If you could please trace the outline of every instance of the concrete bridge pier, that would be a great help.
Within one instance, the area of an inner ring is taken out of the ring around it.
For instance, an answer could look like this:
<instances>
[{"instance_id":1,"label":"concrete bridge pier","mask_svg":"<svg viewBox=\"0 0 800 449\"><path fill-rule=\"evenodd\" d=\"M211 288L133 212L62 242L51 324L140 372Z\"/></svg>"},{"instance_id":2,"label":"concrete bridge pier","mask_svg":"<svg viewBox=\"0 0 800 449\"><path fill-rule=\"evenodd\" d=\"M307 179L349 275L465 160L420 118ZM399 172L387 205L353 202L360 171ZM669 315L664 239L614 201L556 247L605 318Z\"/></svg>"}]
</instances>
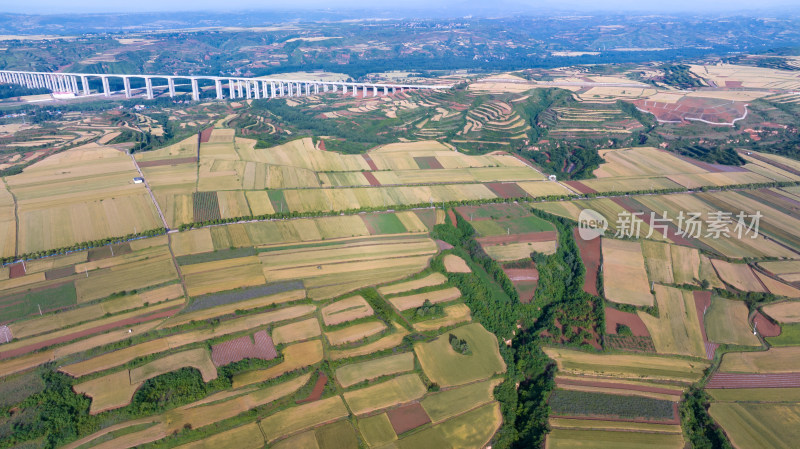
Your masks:
<instances>
[{"instance_id":1,"label":"concrete bridge pier","mask_svg":"<svg viewBox=\"0 0 800 449\"><path fill-rule=\"evenodd\" d=\"M368 87L366 86L362 86L363 90L362 97L363 98L367 97Z\"/></svg>"},{"instance_id":2,"label":"concrete bridge pier","mask_svg":"<svg viewBox=\"0 0 800 449\"><path fill-rule=\"evenodd\" d=\"M355 97L357 96L357 86L353 85L352 87L351 85L352 91L352 96Z\"/></svg>"},{"instance_id":3,"label":"concrete bridge pier","mask_svg":"<svg viewBox=\"0 0 800 449\"><path fill-rule=\"evenodd\" d=\"M175 97L175 79L171 77L167 79L168 83L168 87L170 99Z\"/></svg>"},{"instance_id":4,"label":"concrete bridge pier","mask_svg":"<svg viewBox=\"0 0 800 449\"><path fill-rule=\"evenodd\" d=\"M274 82L270 82L270 96L271 98L275 98L276 96L276 85Z\"/></svg>"},{"instance_id":5,"label":"concrete bridge pier","mask_svg":"<svg viewBox=\"0 0 800 449\"><path fill-rule=\"evenodd\" d=\"M318 94L319 94L319 86L318 84L314 84L314 91L315 95Z\"/></svg>"},{"instance_id":6,"label":"concrete bridge pier","mask_svg":"<svg viewBox=\"0 0 800 449\"><path fill-rule=\"evenodd\" d=\"M221 100L223 99L223 95L222 84L221 80L215 78L214 83L215 81L216 99Z\"/></svg>"},{"instance_id":7,"label":"concrete bridge pier","mask_svg":"<svg viewBox=\"0 0 800 449\"><path fill-rule=\"evenodd\" d=\"M287 83L287 96L292 97L293 95L293 83Z\"/></svg>"},{"instance_id":8,"label":"concrete bridge pier","mask_svg":"<svg viewBox=\"0 0 800 449\"><path fill-rule=\"evenodd\" d=\"M198 82L196 78L191 78L192 98L195 102L200 100L200 95L198 86Z\"/></svg>"},{"instance_id":9,"label":"concrete bridge pier","mask_svg":"<svg viewBox=\"0 0 800 449\"><path fill-rule=\"evenodd\" d=\"M79 91L77 81L77 77L73 76L70 77L71 80L72 92L76 94L77 96L79 93Z\"/></svg>"},{"instance_id":10,"label":"concrete bridge pier","mask_svg":"<svg viewBox=\"0 0 800 449\"><path fill-rule=\"evenodd\" d=\"M388 95L388 87L384 86L383 89L383 94L384 96Z\"/></svg>"},{"instance_id":11,"label":"concrete bridge pier","mask_svg":"<svg viewBox=\"0 0 800 449\"><path fill-rule=\"evenodd\" d=\"M247 80L243 81L245 94L245 98L247 99L251 99L252 87L249 82L250 81Z\"/></svg>"},{"instance_id":12,"label":"concrete bridge pier","mask_svg":"<svg viewBox=\"0 0 800 449\"><path fill-rule=\"evenodd\" d=\"M244 96L242 82L241 80L237 80L236 83L237 83L238 97L239 98L243 98Z\"/></svg>"},{"instance_id":13,"label":"concrete bridge pier","mask_svg":"<svg viewBox=\"0 0 800 449\"><path fill-rule=\"evenodd\" d=\"M89 94L90 96L90 89L87 76L81 76L81 82L83 90L83 94L88 96Z\"/></svg>"},{"instance_id":14,"label":"concrete bridge pier","mask_svg":"<svg viewBox=\"0 0 800 449\"><path fill-rule=\"evenodd\" d=\"M130 78L126 76L127 77L123 77L123 82L125 94L126 98L131 98L132 94L131 95Z\"/></svg>"},{"instance_id":15,"label":"concrete bridge pier","mask_svg":"<svg viewBox=\"0 0 800 449\"><path fill-rule=\"evenodd\" d=\"M155 98L154 97L152 82L152 78L148 77L145 77L146 97L146 98L151 100Z\"/></svg>"},{"instance_id":16,"label":"concrete bridge pier","mask_svg":"<svg viewBox=\"0 0 800 449\"><path fill-rule=\"evenodd\" d=\"M103 89L104 96L108 97L111 95L111 91L109 85L108 77L104 76L101 76L101 80Z\"/></svg>"},{"instance_id":17,"label":"concrete bridge pier","mask_svg":"<svg viewBox=\"0 0 800 449\"><path fill-rule=\"evenodd\" d=\"M236 97L235 92L234 83L232 79L228 79L227 82L228 80L229 95L230 99L235 99Z\"/></svg>"},{"instance_id":18,"label":"concrete bridge pier","mask_svg":"<svg viewBox=\"0 0 800 449\"><path fill-rule=\"evenodd\" d=\"M377 86L373 86L373 97L379 96L378 95L378 88Z\"/></svg>"}]
</instances>

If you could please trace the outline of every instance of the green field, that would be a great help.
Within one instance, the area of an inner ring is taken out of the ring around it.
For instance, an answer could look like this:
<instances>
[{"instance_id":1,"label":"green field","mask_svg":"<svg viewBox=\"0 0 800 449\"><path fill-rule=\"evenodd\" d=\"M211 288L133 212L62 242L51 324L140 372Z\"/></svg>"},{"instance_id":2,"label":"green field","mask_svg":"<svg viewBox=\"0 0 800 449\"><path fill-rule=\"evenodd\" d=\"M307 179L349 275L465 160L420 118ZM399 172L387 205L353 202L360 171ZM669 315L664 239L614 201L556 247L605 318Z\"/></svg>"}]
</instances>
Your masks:
<instances>
[{"instance_id":1,"label":"green field","mask_svg":"<svg viewBox=\"0 0 800 449\"><path fill-rule=\"evenodd\" d=\"M533 215L527 216L508 219L471 221L470 223L481 236L491 236L511 234L517 234L534 232L551 231L554 229L552 224L545 220Z\"/></svg>"},{"instance_id":2,"label":"green field","mask_svg":"<svg viewBox=\"0 0 800 449\"><path fill-rule=\"evenodd\" d=\"M36 314L38 315L40 305L42 311L48 311L70 306L75 305L77 301L77 296L75 287L73 283L69 282L59 286L30 293L0 298L0 309L2 312L2 321L8 321L17 319Z\"/></svg>"},{"instance_id":3,"label":"green field","mask_svg":"<svg viewBox=\"0 0 800 449\"><path fill-rule=\"evenodd\" d=\"M708 389L706 390L713 399L722 402L775 402L796 403L800 402L800 388L741 388L739 389Z\"/></svg>"},{"instance_id":4,"label":"green field","mask_svg":"<svg viewBox=\"0 0 800 449\"><path fill-rule=\"evenodd\" d=\"M446 390L427 396L421 403L426 412L434 423L439 422L469 410L481 404L487 403L493 400L493 393L494 387L501 381L497 380L489 380Z\"/></svg>"},{"instance_id":5,"label":"green field","mask_svg":"<svg viewBox=\"0 0 800 449\"><path fill-rule=\"evenodd\" d=\"M610 394L569 390L554 390L550 395L548 402L553 413L560 416L604 416L630 419L639 418L658 420L669 420L674 417L673 402L639 396L626 396Z\"/></svg>"},{"instance_id":6,"label":"green field","mask_svg":"<svg viewBox=\"0 0 800 449\"><path fill-rule=\"evenodd\" d=\"M786 323L781 325L781 334L776 337L767 337L766 339L769 344L773 346L791 346L800 345L800 323Z\"/></svg>"},{"instance_id":7,"label":"green field","mask_svg":"<svg viewBox=\"0 0 800 449\"><path fill-rule=\"evenodd\" d=\"M377 378L382 376L414 370L414 353L404 353L347 365L336 369L335 376L338 382L345 388L359 383L363 381Z\"/></svg>"},{"instance_id":8,"label":"green field","mask_svg":"<svg viewBox=\"0 0 800 449\"><path fill-rule=\"evenodd\" d=\"M577 449L581 448L604 449L639 449L643 448L654 449L680 449L684 447L683 435L675 434L663 434L619 431L573 430L554 429L547 437L547 449Z\"/></svg>"},{"instance_id":9,"label":"green field","mask_svg":"<svg viewBox=\"0 0 800 449\"><path fill-rule=\"evenodd\" d=\"M370 416L365 418L359 419L359 429L364 439L369 446L378 446L389 443L397 439L397 436L386 413Z\"/></svg>"},{"instance_id":10,"label":"green field","mask_svg":"<svg viewBox=\"0 0 800 449\"><path fill-rule=\"evenodd\" d=\"M800 428L797 424L800 419L800 404L763 404L713 403L710 408L711 415L723 428L736 447L752 449L788 449L795 447L795 443L800 440Z\"/></svg>"},{"instance_id":11,"label":"green field","mask_svg":"<svg viewBox=\"0 0 800 449\"><path fill-rule=\"evenodd\" d=\"M450 332L459 338L466 340L472 353L471 355L463 355L454 351L449 342L448 334L444 334L429 343L418 343L414 345L414 349L425 373L432 381L443 387L458 385L491 377L496 374L504 372L506 367L499 353L497 337L484 329L480 324L473 323L455 329Z\"/></svg>"},{"instance_id":12,"label":"green field","mask_svg":"<svg viewBox=\"0 0 800 449\"><path fill-rule=\"evenodd\" d=\"M355 430L350 422L346 420L342 420L331 424L326 425L316 429L315 434L319 449L359 449L359 442Z\"/></svg>"},{"instance_id":13,"label":"green field","mask_svg":"<svg viewBox=\"0 0 800 449\"><path fill-rule=\"evenodd\" d=\"M398 234L407 232L405 227L395 213L382 213L380 214L367 214L362 216L368 226L376 230L380 234Z\"/></svg>"},{"instance_id":14,"label":"green field","mask_svg":"<svg viewBox=\"0 0 800 449\"><path fill-rule=\"evenodd\" d=\"M412 373L393 378L387 381L364 388L343 393L344 398L353 414L360 415L373 411L389 407L395 404L408 402L420 398L425 394L426 390L425 386L420 379L418 375Z\"/></svg>"},{"instance_id":15,"label":"green field","mask_svg":"<svg viewBox=\"0 0 800 449\"><path fill-rule=\"evenodd\" d=\"M760 346L761 343L753 333L747 321L749 312L747 306L743 301L730 300L714 296L711 305L706 312L704 320L708 339L713 342L724 344L730 344L746 346Z\"/></svg>"}]
</instances>

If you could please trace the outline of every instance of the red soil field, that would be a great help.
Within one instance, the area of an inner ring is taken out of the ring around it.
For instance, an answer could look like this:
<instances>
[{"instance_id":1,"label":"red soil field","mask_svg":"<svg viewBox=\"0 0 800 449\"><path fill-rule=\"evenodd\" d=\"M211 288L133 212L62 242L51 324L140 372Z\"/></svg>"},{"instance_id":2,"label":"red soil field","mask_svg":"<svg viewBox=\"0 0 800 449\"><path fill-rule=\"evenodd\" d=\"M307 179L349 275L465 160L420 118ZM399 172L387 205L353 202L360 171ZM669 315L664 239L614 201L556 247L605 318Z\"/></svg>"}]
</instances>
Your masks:
<instances>
[{"instance_id":1,"label":"red soil field","mask_svg":"<svg viewBox=\"0 0 800 449\"><path fill-rule=\"evenodd\" d=\"M539 277L538 271L534 266L529 268L504 268L503 270L512 282L529 281L538 281Z\"/></svg>"},{"instance_id":2,"label":"red soil field","mask_svg":"<svg viewBox=\"0 0 800 449\"><path fill-rule=\"evenodd\" d=\"M374 162L369 155L365 154L361 156L363 157L363 158L367 163L371 170L375 171L379 170L377 166Z\"/></svg>"},{"instance_id":3,"label":"red soil field","mask_svg":"<svg viewBox=\"0 0 800 449\"><path fill-rule=\"evenodd\" d=\"M147 161L137 162L140 168L152 167L183 164L186 163L197 163L197 157L186 157L184 158L180 158L160 160L151 161Z\"/></svg>"},{"instance_id":4,"label":"red soil field","mask_svg":"<svg viewBox=\"0 0 800 449\"><path fill-rule=\"evenodd\" d=\"M725 87L728 88L741 88L742 86L742 82L740 81L725 81Z\"/></svg>"},{"instance_id":5,"label":"red soil field","mask_svg":"<svg viewBox=\"0 0 800 449\"><path fill-rule=\"evenodd\" d=\"M481 245L495 245L507 243L541 242L552 241L557 240L557 231L541 231L540 232L536 232L508 235L504 235L481 237L476 239Z\"/></svg>"},{"instance_id":6,"label":"red soil field","mask_svg":"<svg viewBox=\"0 0 800 449\"><path fill-rule=\"evenodd\" d=\"M457 227L457 218L455 212L454 213L453 209L448 209L448 215L454 227Z\"/></svg>"},{"instance_id":7,"label":"red soil field","mask_svg":"<svg viewBox=\"0 0 800 449\"><path fill-rule=\"evenodd\" d=\"M760 312L756 311L753 318L754 324L759 334L765 337L775 337L780 335L781 331L780 326L776 324L771 321Z\"/></svg>"},{"instance_id":8,"label":"red soil field","mask_svg":"<svg viewBox=\"0 0 800 449\"><path fill-rule=\"evenodd\" d=\"M209 142L210 137L213 130L213 127L209 127L201 132L200 135L200 141L201 143L205 143Z\"/></svg>"},{"instance_id":9,"label":"red soil field","mask_svg":"<svg viewBox=\"0 0 800 449\"><path fill-rule=\"evenodd\" d=\"M597 191L585 185L578 181L562 181L566 184L573 189L581 193L587 194L590 193L598 193Z\"/></svg>"},{"instance_id":10,"label":"red soil field","mask_svg":"<svg viewBox=\"0 0 800 449\"><path fill-rule=\"evenodd\" d=\"M398 435L421 426L431 421L424 409L419 403L408 404L388 411L387 414L394 430Z\"/></svg>"},{"instance_id":11,"label":"red soil field","mask_svg":"<svg viewBox=\"0 0 800 449\"><path fill-rule=\"evenodd\" d=\"M310 394L306 398L296 401L297 404L312 402L320 399L323 393L325 387L328 381L328 377L323 373L319 373L319 376Z\"/></svg>"},{"instance_id":12,"label":"red soil field","mask_svg":"<svg viewBox=\"0 0 800 449\"><path fill-rule=\"evenodd\" d=\"M605 307L605 330L607 334L617 334L617 324L624 324L630 328L634 336L641 337L650 337L650 334L644 323L637 314L622 311L609 307Z\"/></svg>"},{"instance_id":13,"label":"red soil field","mask_svg":"<svg viewBox=\"0 0 800 449\"><path fill-rule=\"evenodd\" d=\"M438 160L433 156L428 156L426 157L414 157L415 162L418 164L420 169L442 169L444 168Z\"/></svg>"},{"instance_id":14,"label":"red soil field","mask_svg":"<svg viewBox=\"0 0 800 449\"><path fill-rule=\"evenodd\" d=\"M22 277L26 274L25 269L23 263L17 263L9 266L9 278L13 279L14 278Z\"/></svg>"},{"instance_id":15,"label":"red soil field","mask_svg":"<svg viewBox=\"0 0 800 449\"><path fill-rule=\"evenodd\" d=\"M711 304L711 291L694 291L693 294L700 327L705 347L707 357L710 361L714 358L715 352L719 344L708 341L704 323L704 315L706 310Z\"/></svg>"},{"instance_id":16,"label":"red soil field","mask_svg":"<svg viewBox=\"0 0 800 449\"><path fill-rule=\"evenodd\" d=\"M673 390L643 385L634 385L623 383L616 383L582 380L559 378L557 377L555 381L557 386L570 385L594 387L611 388L654 393L665 394L680 397L682 393Z\"/></svg>"},{"instance_id":17,"label":"red soil field","mask_svg":"<svg viewBox=\"0 0 800 449\"><path fill-rule=\"evenodd\" d=\"M658 121L678 123L680 122L701 121L717 124L724 124L731 125L735 119L742 117L746 114L746 104L742 102L736 102L728 100L692 97L685 97L674 103L666 103L647 100L638 100L632 101L639 109L655 115Z\"/></svg>"},{"instance_id":18,"label":"red soil field","mask_svg":"<svg viewBox=\"0 0 800 449\"><path fill-rule=\"evenodd\" d=\"M366 172L362 172L363 175L367 180L371 186L379 186L381 185L379 181L377 179L372 172L364 171Z\"/></svg>"},{"instance_id":19,"label":"red soil field","mask_svg":"<svg viewBox=\"0 0 800 449\"><path fill-rule=\"evenodd\" d=\"M597 289L597 278L600 265L601 251L601 239L597 238L590 240L583 240L578 233L578 229L574 227L573 234L579 250L580 256L586 269L583 290L587 293L595 296L599 296Z\"/></svg>"},{"instance_id":20,"label":"red soil field","mask_svg":"<svg viewBox=\"0 0 800 449\"><path fill-rule=\"evenodd\" d=\"M528 196L527 192L525 191L515 183L509 182L505 182L503 183L490 183L486 184L487 187L500 197L505 199L512 198L523 198Z\"/></svg>"},{"instance_id":21,"label":"red soil field","mask_svg":"<svg viewBox=\"0 0 800 449\"><path fill-rule=\"evenodd\" d=\"M319 144L318 146L321 151L327 151L325 145L325 141L321 139L319 140Z\"/></svg>"},{"instance_id":22,"label":"red soil field","mask_svg":"<svg viewBox=\"0 0 800 449\"><path fill-rule=\"evenodd\" d=\"M66 335L61 337L48 340L4 352L0 352L0 360L25 354L45 347L75 340L84 337L105 332L117 328L168 317L175 315L181 308L181 306L175 308L169 309L155 313L142 315L115 322Z\"/></svg>"},{"instance_id":23,"label":"red soil field","mask_svg":"<svg viewBox=\"0 0 800 449\"><path fill-rule=\"evenodd\" d=\"M53 280L60 279L71 276L71 275L75 274L75 270L74 265L71 265L63 267L50 270L45 272L45 276L46 280Z\"/></svg>"},{"instance_id":24,"label":"red soil field","mask_svg":"<svg viewBox=\"0 0 800 449\"><path fill-rule=\"evenodd\" d=\"M277 357L277 352L272 340L266 331L258 331L253 336L253 341L248 335L212 346L212 360L215 366L222 366L248 358L256 358L266 360L270 360Z\"/></svg>"},{"instance_id":25,"label":"red soil field","mask_svg":"<svg viewBox=\"0 0 800 449\"><path fill-rule=\"evenodd\" d=\"M749 374L726 373L715 373L706 385L706 388L713 389L718 389L755 388L796 388L800 387L800 373Z\"/></svg>"}]
</instances>

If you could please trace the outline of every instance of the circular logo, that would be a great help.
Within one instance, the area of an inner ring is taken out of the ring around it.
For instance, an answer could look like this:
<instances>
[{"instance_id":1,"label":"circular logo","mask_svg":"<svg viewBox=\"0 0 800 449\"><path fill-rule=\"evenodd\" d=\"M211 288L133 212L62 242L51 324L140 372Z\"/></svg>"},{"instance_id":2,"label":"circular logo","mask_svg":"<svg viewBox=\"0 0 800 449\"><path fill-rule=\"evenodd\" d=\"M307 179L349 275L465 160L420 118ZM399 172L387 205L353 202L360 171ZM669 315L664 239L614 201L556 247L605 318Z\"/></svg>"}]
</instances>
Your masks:
<instances>
[{"instance_id":1,"label":"circular logo","mask_svg":"<svg viewBox=\"0 0 800 449\"><path fill-rule=\"evenodd\" d=\"M592 240L603 235L608 228L608 223L604 216L598 212L591 209L582 209L578 217L578 233L583 240Z\"/></svg>"}]
</instances>

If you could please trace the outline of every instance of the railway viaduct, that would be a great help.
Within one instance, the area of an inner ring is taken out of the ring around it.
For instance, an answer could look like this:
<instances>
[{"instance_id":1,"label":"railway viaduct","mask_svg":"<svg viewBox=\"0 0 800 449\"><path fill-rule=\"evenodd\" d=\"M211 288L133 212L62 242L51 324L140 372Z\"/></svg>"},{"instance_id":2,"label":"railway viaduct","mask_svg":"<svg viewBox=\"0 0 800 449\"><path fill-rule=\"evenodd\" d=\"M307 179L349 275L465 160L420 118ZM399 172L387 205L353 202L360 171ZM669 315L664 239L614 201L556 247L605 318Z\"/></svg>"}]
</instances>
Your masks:
<instances>
[{"instance_id":1,"label":"railway viaduct","mask_svg":"<svg viewBox=\"0 0 800 449\"><path fill-rule=\"evenodd\" d=\"M213 86L217 99L252 99L305 96L331 92L339 92L361 97L384 95L402 90L419 90L448 89L450 85L387 84L297 80L273 78L254 78L203 76L143 75L36 72L2 70L0 74L0 82L21 85L30 88L45 88L57 93L66 93L81 96L99 95L109 97L117 93L124 93L126 98L133 98L135 89L139 91L148 99L155 98L154 87L162 90L166 89L170 97L176 97L176 80L190 82L192 99L198 102L202 88L200 81L209 89ZM113 78L121 79L123 89L117 92L112 91L108 80ZM131 88L131 79L144 80L144 87L136 89ZM100 88L94 94L90 87L90 80L100 80ZM166 85L153 86L153 79L168 81Z\"/></svg>"}]
</instances>

